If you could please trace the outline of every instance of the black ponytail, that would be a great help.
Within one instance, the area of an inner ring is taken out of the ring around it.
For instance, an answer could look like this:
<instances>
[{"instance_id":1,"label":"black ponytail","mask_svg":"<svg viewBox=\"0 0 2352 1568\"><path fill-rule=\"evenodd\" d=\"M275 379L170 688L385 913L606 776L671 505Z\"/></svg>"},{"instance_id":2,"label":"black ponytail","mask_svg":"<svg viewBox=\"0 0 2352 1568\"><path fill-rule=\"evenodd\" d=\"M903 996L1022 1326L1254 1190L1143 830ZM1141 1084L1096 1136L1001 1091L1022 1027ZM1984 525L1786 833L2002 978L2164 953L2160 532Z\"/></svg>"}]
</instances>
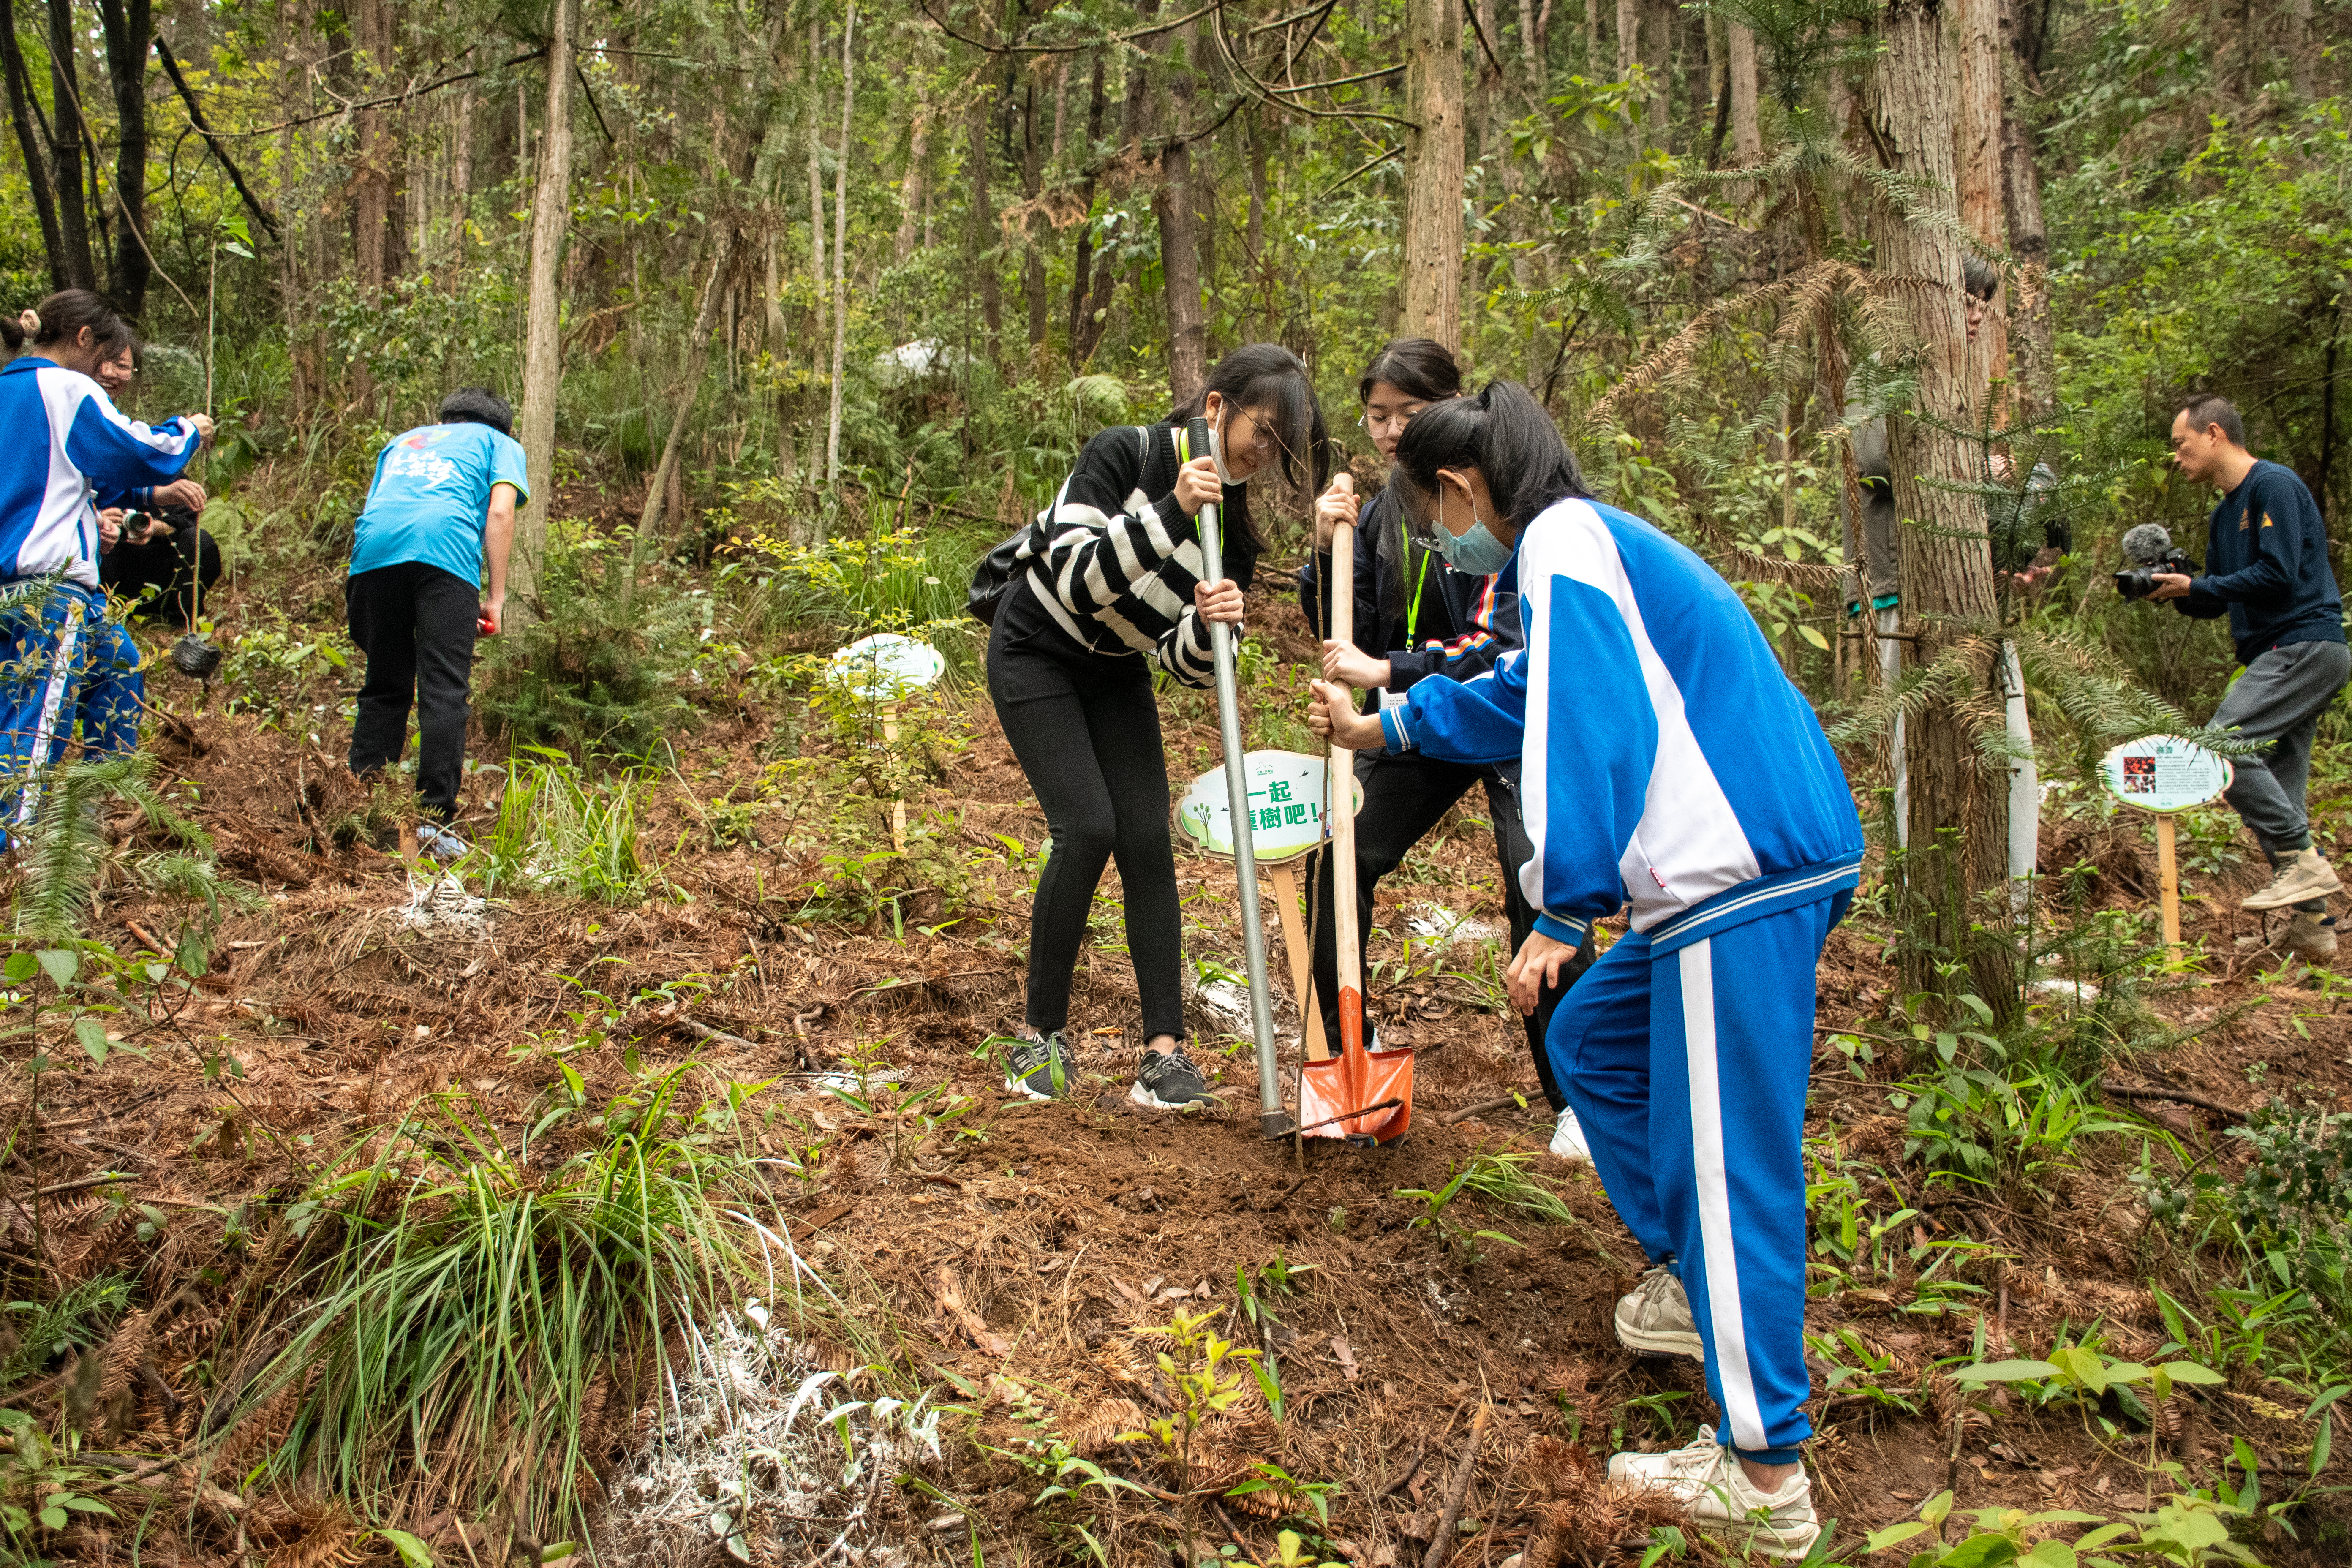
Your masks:
<instances>
[{"instance_id":1,"label":"black ponytail","mask_svg":"<svg viewBox=\"0 0 2352 1568\"><path fill-rule=\"evenodd\" d=\"M121 316L101 297L89 290L67 289L48 296L19 321L37 352L62 344L76 345L86 330L90 335L91 344L102 360L110 358L135 341Z\"/></svg>"},{"instance_id":2,"label":"black ponytail","mask_svg":"<svg viewBox=\"0 0 2352 1568\"><path fill-rule=\"evenodd\" d=\"M1401 440L1396 458L1396 482L1419 532L1418 513L1434 501L1439 470L1479 470L1502 521L1520 529L1559 500L1589 497L1577 463L1548 414L1523 385L1507 380L1490 383L1475 398L1457 398L1434 405L1412 419Z\"/></svg>"}]
</instances>

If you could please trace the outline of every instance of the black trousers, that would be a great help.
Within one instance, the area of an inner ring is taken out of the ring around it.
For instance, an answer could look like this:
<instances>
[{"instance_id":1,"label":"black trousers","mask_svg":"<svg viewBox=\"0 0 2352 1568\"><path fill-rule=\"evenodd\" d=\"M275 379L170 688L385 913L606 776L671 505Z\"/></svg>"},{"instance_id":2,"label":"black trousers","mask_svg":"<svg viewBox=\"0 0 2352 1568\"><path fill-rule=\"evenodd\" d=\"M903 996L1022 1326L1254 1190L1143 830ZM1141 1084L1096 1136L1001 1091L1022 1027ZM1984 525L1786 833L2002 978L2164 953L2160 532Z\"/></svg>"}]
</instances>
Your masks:
<instances>
[{"instance_id":1,"label":"black trousers","mask_svg":"<svg viewBox=\"0 0 2352 1568\"><path fill-rule=\"evenodd\" d=\"M100 559L100 583L114 595L136 601L152 586L156 595L146 602L142 614L173 626L187 626L222 573L220 549L210 534L198 529L194 513L171 508L167 519L179 526L175 536L142 545L121 543Z\"/></svg>"},{"instance_id":2,"label":"black trousers","mask_svg":"<svg viewBox=\"0 0 2352 1568\"><path fill-rule=\"evenodd\" d=\"M1474 785L1484 784L1501 869L1512 954L1533 930L1537 911L1519 888L1518 872L1533 854L1515 791L1491 768L1453 763L1407 752L1364 754L1357 765L1365 797L1356 822L1357 897L1360 937L1369 943L1377 885ZM1335 891L1331 858L1328 850L1318 855L1314 898L1314 984L1327 1025L1327 1041L1338 1048L1332 1003L1338 992L1336 922L1328 917ZM1525 1020L1528 1046L1543 1092L1555 1113L1568 1103L1555 1080L1544 1039L1559 999L1594 961L1590 942L1565 970L1560 984L1545 991L1533 1016Z\"/></svg>"},{"instance_id":3,"label":"black trousers","mask_svg":"<svg viewBox=\"0 0 2352 1568\"><path fill-rule=\"evenodd\" d=\"M1163 1034L1184 1039L1181 986L1181 929L1170 820L1170 790L1156 700L1147 663L1139 658L1074 659L1054 656L1005 637L1002 621L987 654L990 687L999 721L1047 818L1052 847L1034 895L1028 963L1026 1023L1040 1033L1060 1030L1067 1022L1071 980L1106 863L1116 858L1125 898L1125 927L1147 1040Z\"/></svg>"},{"instance_id":4,"label":"black trousers","mask_svg":"<svg viewBox=\"0 0 2352 1568\"><path fill-rule=\"evenodd\" d=\"M455 815L467 731L469 679L479 613L478 588L442 568L413 561L359 574L346 580L346 602L350 634L368 662L359 700L348 763L355 774L365 775L398 761L404 752L412 699L417 710L419 735L418 792L427 809L446 822Z\"/></svg>"}]
</instances>

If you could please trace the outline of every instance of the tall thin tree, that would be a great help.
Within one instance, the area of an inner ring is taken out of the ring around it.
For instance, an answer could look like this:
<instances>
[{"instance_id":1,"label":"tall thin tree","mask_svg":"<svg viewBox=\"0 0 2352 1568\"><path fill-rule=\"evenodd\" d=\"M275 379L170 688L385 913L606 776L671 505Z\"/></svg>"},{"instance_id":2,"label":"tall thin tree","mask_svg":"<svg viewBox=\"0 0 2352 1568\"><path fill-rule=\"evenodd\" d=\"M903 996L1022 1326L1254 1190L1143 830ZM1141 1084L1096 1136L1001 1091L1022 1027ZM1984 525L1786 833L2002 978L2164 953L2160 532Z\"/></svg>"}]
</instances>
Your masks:
<instances>
[{"instance_id":1,"label":"tall thin tree","mask_svg":"<svg viewBox=\"0 0 2352 1568\"><path fill-rule=\"evenodd\" d=\"M1405 331L1457 348L1460 342L1460 292L1464 254L1463 200L1465 131L1460 0L1406 0L1404 89L1407 110L1415 127L1406 132L1407 185L1402 268L1402 318Z\"/></svg>"},{"instance_id":2,"label":"tall thin tree","mask_svg":"<svg viewBox=\"0 0 2352 1568\"><path fill-rule=\"evenodd\" d=\"M52 269L63 273L62 287L95 289L98 285L90 240L90 210L87 197L83 163L84 141L77 58L78 43L71 0L48 0L48 42L52 79L51 183L57 200L60 247Z\"/></svg>"},{"instance_id":3,"label":"tall thin tree","mask_svg":"<svg viewBox=\"0 0 2352 1568\"><path fill-rule=\"evenodd\" d=\"M49 162L44 142L47 131L17 37L13 0L0 0L0 77L4 77L12 126L22 158L49 267L53 289L68 287L64 260L64 243Z\"/></svg>"},{"instance_id":4,"label":"tall thin tree","mask_svg":"<svg viewBox=\"0 0 2352 1568\"><path fill-rule=\"evenodd\" d=\"M572 157L570 101L579 0L554 0L551 19L540 164L533 204L520 435L530 481L529 497L517 524L512 574L512 599L528 613L534 605L544 552L554 469L556 424L562 374L560 264L569 228L569 200Z\"/></svg>"},{"instance_id":5,"label":"tall thin tree","mask_svg":"<svg viewBox=\"0 0 2352 1568\"><path fill-rule=\"evenodd\" d=\"M144 299L153 274L146 213L148 145L146 68L153 34L150 0L96 0L104 39L109 79L116 111L117 156L114 192L124 230L115 245L111 266L112 294L117 306L135 320L143 315Z\"/></svg>"},{"instance_id":6,"label":"tall thin tree","mask_svg":"<svg viewBox=\"0 0 2352 1568\"><path fill-rule=\"evenodd\" d=\"M842 81L842 110L835 190L834 273L833 302L834 321L826 468L827 486L837 485L839 475L839 447L843 411L847 308L845 194L850 160L855 90L855 62L853 51L856 9L855 0L851 0L845 16L841 59Z\"/></svg>"}]
</instances>

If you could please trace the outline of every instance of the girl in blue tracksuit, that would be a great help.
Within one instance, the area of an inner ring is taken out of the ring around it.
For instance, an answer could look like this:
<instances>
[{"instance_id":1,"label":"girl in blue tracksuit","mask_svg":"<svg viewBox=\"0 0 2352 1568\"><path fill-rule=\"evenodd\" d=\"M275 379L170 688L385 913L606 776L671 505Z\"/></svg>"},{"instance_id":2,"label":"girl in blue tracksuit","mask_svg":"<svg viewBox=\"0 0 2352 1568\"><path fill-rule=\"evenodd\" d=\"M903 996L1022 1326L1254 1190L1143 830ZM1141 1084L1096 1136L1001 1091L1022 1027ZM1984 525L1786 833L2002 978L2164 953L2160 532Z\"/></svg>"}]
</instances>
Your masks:
<instances>
[{"instance_id":1,"label":"girl in blue tracksuit","mask_svg":"<svg viewBox=\"0 0 2352 1568\"><path fill-rule=\"evenodd\" d=\"M18 830L38 809L38 786L28 779L33 768L59 759L89 679L109 683L106 711L135 707L135 695L111 689L137 673L117 668L121 652L104 613L98 575L99 521L90 501L96 489L170 484L211 436L211 421L202 415L182 416L154 429L125 417L91 376L100 364L131 341L128 328L101 299L83 289L55 294L16 321L27 350L0 370L0 603L9 609L0 642L0 812L7 830ZM86 736L95 745L121 741L114 725L105 736Z\"/></svg>"},{"instance_id":2,"label":"girl in blue tracksuit","mask_svg":"<svg viewBox=\"0 0 2352 1568\"><path fill-rule=\"evenodd\" d=\"M1547 1045L1615 1206L1656 1268L1618 1310L1619 1334L1637 1349L1698 1351L1727 1432L1667 1455L1617 1455L1610 1473L1675 1491L1699 1526L1741 1533L1765 1554L1802 1556L1819 1532L1796 1446L1810 1434L1803 1346L1805 1209L1801 1142L1820 951L1854 889L1864 839L1844 776L1807 700L1790 684L1741 600L1699 557L1642 520L1590 500L1551 420L1522 387L1496 382L1477 397L1437 405L1412 421L1396 456L1408 509L1457 570L1506 573L1519 592L1526 647L1475 680L1421 682L1377 718L1356 714L1320 682L1312 723L1348 746L1386 745L1471 764L1518 760L1531 856L1521 879L1538 917L1508 972L1511 994L1523 1012L1587 940L1591 923L1630 902L1631 928L1559 1004Z\"/></svg>"}]
</instances>

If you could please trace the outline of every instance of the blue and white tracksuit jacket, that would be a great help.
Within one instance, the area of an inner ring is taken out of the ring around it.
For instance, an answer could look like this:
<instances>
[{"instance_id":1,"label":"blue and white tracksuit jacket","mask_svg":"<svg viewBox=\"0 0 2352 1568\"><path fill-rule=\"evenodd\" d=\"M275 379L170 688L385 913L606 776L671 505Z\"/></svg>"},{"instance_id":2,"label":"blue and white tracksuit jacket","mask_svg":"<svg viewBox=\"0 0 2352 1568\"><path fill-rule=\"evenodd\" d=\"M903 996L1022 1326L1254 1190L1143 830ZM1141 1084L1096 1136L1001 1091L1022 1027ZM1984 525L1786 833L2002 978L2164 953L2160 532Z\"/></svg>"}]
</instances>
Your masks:
<instances>
[{"instance_id":1,"label":"blue and white tracksuit jacket","mask_svg":"<svg viewBox=\"0 0 2352 1568\"><path fill-rule=\"evenodd\" d=\"M1864 836L1847 782L1810 705L1788 680L1740 598L1703 560L1643 521L1592 501L1570 499L1548 509L1522 532L1514 559L1527 646L1470 682L1422 682L1382 718L1389 743L1468 763L1521 759L1523 807L1533 852L1520 880L1547 935L1577 943L1592 921L1631 900L1632 927L1561 1002L1546 1045L1617 1209L1654 1261L1672 1261L1689 1296L1728 1446L1764 1462L1786 1462L1811 1429L1801 1408L1810 1391L1802 1344L1806 1222L1801 1141L1820 950L1856 885Z\"/></svg>"},{"instance_id":2,"label":"blue and white tracksuit jacket","mask_svg":"<svg viewBox=\"0 0 2352 1568\"><path fill-rule=\"evenodd\" d=\"M29 819L37 805L37 788L22 788L33 764L60 758L88 688L85 742L92 754L135 748L142 692L136 654L118 624L107 620L99 584L95 492L167 484L177 478L201 446L193 423L179 418L154 429L123 416L95 381L37 355L24 355L0 367L0 596L14 589L25 600L0 627L0 809L11 827ZM33 599L26 587L47 577L58 580L56 589Z\"/></svg>"}]
</instances>

